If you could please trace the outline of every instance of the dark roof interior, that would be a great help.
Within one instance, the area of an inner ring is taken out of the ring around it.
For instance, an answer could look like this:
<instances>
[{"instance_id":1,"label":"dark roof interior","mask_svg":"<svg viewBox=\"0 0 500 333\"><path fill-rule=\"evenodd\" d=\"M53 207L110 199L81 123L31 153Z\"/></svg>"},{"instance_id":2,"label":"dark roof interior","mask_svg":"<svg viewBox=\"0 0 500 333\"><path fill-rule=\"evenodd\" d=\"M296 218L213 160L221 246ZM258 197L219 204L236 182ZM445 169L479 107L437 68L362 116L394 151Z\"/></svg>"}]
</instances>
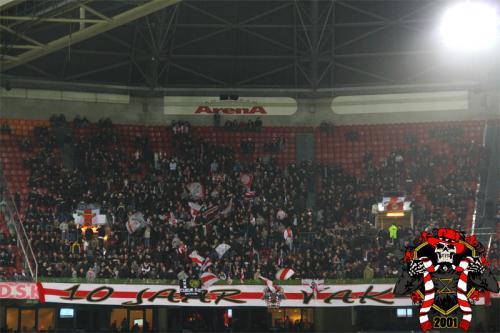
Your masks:
<instances>
[{"instance_id":1,"label":"dark roof interior","mask_svg":"<svg viewBox=\"0 0 500 333\"><path fill-rule=\"evenodd\" d=\"M5 66L9 59L14 59L34 46L26 37L45 45L58 38L77 33L80 28L79 17L81 4L87 7L85 19L94 20L113 16L158 0L136 1L46 1L15 0L0 10L2 74L12 79L25 78L63 82L77 82L152 87L281 88L301 88L310 89L354 86L457 82L474 79L473 74L450 62L450 57L439 51L435 30L446 1L416 0L393 1L381 0L230 0L184 0L145 16L77 43L70 40L56 51L12 67ZM73 18L72 22L48 22L43 19L18 21L11 16L46 18ZM96 24L89 21L84 28Z\"/></svg>"}]
</instances>

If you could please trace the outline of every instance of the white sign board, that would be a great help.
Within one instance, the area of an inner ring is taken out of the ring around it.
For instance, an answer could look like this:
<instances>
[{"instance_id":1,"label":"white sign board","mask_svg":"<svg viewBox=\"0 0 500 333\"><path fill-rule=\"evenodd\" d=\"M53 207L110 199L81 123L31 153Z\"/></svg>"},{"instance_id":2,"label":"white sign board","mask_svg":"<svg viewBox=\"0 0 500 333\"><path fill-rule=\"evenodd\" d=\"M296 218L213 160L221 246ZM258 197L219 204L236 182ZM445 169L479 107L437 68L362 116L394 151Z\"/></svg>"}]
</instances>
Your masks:
<instances>
[{"instance_id":1,"label":"white sign board","mask_svg":"<svg viewBox=\"0 0 500 333\"><path fill-rule=\"evenodd\" d=\"M297 110L297 100L287 97L241 97L236 100L222 100L218 97L194 96L164 96L164 115L206 115L211 116L216 113L224 115L272 116L285 116L294 114Z\"/></svg>"}]
</instances>

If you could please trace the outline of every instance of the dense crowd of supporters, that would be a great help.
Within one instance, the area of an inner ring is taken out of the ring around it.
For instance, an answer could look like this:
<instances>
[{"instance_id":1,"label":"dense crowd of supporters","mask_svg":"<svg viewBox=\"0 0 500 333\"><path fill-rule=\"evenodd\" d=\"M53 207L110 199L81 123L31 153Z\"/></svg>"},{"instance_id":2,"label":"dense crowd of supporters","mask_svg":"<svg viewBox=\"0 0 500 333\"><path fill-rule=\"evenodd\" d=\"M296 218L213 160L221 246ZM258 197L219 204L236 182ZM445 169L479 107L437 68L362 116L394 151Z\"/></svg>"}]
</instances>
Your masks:
<instances>
[{"instance_id":1,"label":"dense crowd of supporters","mask_svg":"<svg viewBox=\"0 0 500 333\"><path fill-rule=\"evenodd\" d=\"M54 127L67 126L65 118L53 117L50 128L37 128L28 144L32 155L23 163L31 172L29 183L31 190L25 203L18 203L25 215L24 224L39 263L39 275L46 277L112 278L177 279L198 274L200 268L190 260L189 255L193 250L213 263L208 269L223 279L238 281L273 276L280 267L288 267L296 271L294 278L363 278L396 277L400 268L401 248L417 236L417 231L439 226L462 229L468 202L474 198L474 189L469 185L476 177L480 158L487 158L487 154L480 145L465 140L461 132L432 132L428 134L449 144L450 152L446 155L433 153L431 148L408 137L408 149L394 151L384 159L376 161L368 151L363 160L363 176L357 178L336 167L303 162L282 168L273 158L254 157L253 162L241 162L230 148L193 136L188 122L173 122L172 152L168 154L153 151L147 136L137 136L133 155L127 155L109 119L98 122L98 134L86 137L75 136L65 141L73 143L74 169L64 169L54 135ZM388 230L375 229L371 206L388 190L405 191L410 197L418 183L422 188L422 192L431 205L414 204L415 228L399 228L397 240L389 238ZM81 233L72 217L78 207L96 203L108 218L109 225L95 233ZM143 214L145 224L131 234L126 225L132 214L138 212ZM494 242L489 253L490 260L498 261L499 251ZM15 260L3 246L0 255L1 262ZM72 127L89 126L88 121L78 118ZM216 250L221 244L230 246L224 254ZM252 150L246 142L241 148L244 153ZM203 185L193 192L189 186L194 183ZM347 140L357 140L357 133L351 132ZM25 150L27 142L21 142L21 148ZM284 141L276 141L275 145L284 145Z\"/></svg>"}]
</instances>

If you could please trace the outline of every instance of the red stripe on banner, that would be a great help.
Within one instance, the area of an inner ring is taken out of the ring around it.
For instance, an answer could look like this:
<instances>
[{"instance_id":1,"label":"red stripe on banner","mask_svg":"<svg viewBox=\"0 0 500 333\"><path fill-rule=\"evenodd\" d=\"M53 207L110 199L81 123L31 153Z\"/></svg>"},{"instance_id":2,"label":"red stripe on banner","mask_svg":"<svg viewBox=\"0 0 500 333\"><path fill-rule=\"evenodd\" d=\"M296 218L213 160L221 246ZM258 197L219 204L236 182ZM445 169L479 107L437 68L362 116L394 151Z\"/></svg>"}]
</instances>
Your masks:
<instances>
[{"instance_id":1,"label":"red stripe on banner","mask_svg":"<svg viewBox=\"0 0 500 333\"><path fill-rule=\"evenodd\" d=\"M37 287L39 299L39 302L43 304L44 302L45 304L45 291L41 282L37 282Z\"/></svg>"},{"instance_id":2,"label":"red stripe on banner","mask_svg":"<svg viewBox=\"0 0 500 333\"><path fill-rule=\"evenodd\" d=\"M69 291L67 291L56 289L44 288L44 295L47 296L67 296L69 295Z\"/></svg>"},{"instance_id":3,"label":"red stripe on banner","mask_svg":"<svg viewBox=\"0 0 500 333\"><path fill-rule=\"evenodd\" d=\"M427 282L431 280L430 274L425 274L424 277L424 282Z\"/></svg>"},{"instance_id":4,"label":"red stripe on banner","mask_svg":"<svg viewBox=\"0 0 500 333\"><path fill-rule=\"evenodd\" d=\"M285 280L286 275L288 271L288 269L283 269L283 270L280 275L279 278L279 280Z\"/></svg>"},{"instance_id":5,"label":"red stripe on banner","mask_svg":"<svg viewBox=\"0 0 500 333\"><path fill-rule=\"evenodd\" d=\"M487 291L484 292L485 305L491 305L491 292Z\"/></svg>"}]
</instances>

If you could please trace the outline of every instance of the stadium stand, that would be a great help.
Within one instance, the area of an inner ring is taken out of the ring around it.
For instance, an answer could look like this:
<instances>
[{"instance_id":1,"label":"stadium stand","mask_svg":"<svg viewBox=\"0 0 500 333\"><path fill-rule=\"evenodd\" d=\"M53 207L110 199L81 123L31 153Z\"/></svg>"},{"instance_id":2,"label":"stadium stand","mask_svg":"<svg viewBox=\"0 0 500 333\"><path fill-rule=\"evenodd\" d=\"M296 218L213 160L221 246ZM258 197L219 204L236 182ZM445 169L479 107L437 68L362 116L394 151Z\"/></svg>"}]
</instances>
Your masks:
<instances>
[{"instance_id":1,"label":"stadium stand","mask_svg":"<svg viewBox=\"0 0 500 333\"><path fill-rule=\"evenodd\" d=\"M94 125L80 118L68 123L63 116L54 116L50 121L16 120L1 120L6 130L2 131L1 162L40 266L39 276L49 277L175 279L195 274L199 268L187 257L193 250L212 260L211 270L224 279L249 280L259 276L273 276L278 267L293 267L297 278L349 278L396 277L400 259L387 251L387 247L398 249L414 239L417 231L406 229L399 230L399 242L392 242L387 231L374 229L371 207L385 190L403 190L414 200L416 230L441 226L468 230L471 224L480 158L489 158L481 143L485 124L481 121L342 126L322 127L262 127L220 128L191 126L185 121L168 126L116 125L105 119ZM111 227L97 234L80 232L72 221L72 215L81 203L98 204L109 217ZM317 160L295 164L295 134L314 133ZM74 148L74 171L63 167L61 151L55 132L59 126L72 129L63 141ZM0 224L3 235L1 258L14 267L15 247L5 225ZM134 212L143 212L145 227L130 234L125 225ZM203 184L206 195L197 199L191 198L186 186L194 181ZM315 210L304 205L310 191L316 192ZM21 274L20 266L2 271L8 279ZM498 261L498 244L493 243L489 255L493 263ZM222 256L214 249L221 244L231 245L230 250ZM244 182L241 175L249 175Z\"/></svg>"}]
</instances>

